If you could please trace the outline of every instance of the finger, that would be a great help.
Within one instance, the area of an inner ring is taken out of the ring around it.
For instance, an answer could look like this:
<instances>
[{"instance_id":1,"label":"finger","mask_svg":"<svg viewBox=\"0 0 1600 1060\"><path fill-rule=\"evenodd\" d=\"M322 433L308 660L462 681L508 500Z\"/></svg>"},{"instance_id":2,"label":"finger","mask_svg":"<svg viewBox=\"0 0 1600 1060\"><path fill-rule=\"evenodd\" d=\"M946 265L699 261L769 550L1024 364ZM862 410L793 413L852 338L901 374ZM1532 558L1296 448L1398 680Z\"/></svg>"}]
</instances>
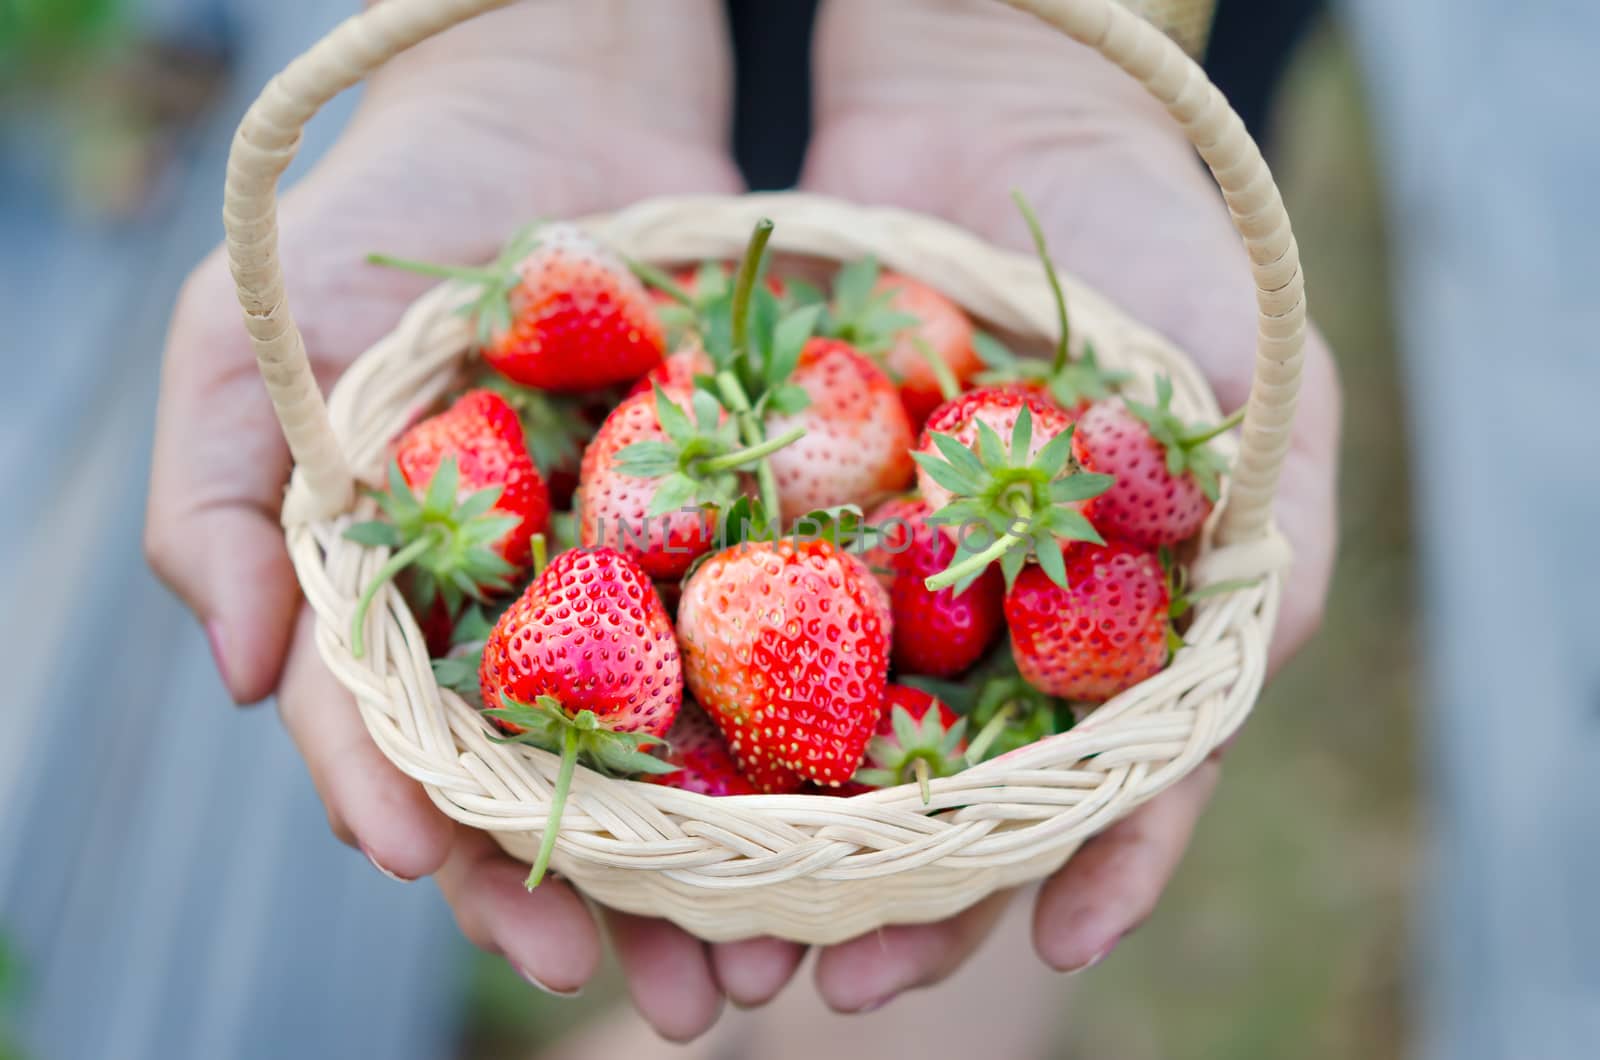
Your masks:
<instances>
[{"instance_id":1,"label":"finger","mask_svg":"<svg viewBox=\"0 0 1600 1060\"><path fill-rule=\"evenodd\" d=\"M947 920L933 924L892 926L825 949L819 955L814 976L819 994L830 1007L840 1012L867 1012L881 1007L904 991L937 983L955 971L982 943L1013 895L1004 891Z\"/></svg>"},{"instance_id":2,"label":"finger","mask_svg":"<svg viewBox=\"0 0 1600 1060\"><path fill-rule=\"evenodd\" d=\"M1125 935L1147 919L1180 860L1196 821L1213 792L1220 768L1215 757L1173 787L1083 846L1064 868L1044 883L1034 911L1034 946L1046 963L1061 971L1081 970L1103 959Z\"/></svg>"},{"instance_id":3,"label":"finger","mask_svg":"<svg viewBox=\"0 0 1600 1060\"><path fill-rule=\"evenodd\" d=\"M1315 634L1321 622L1337 549L1337 469L1342 398L1334 361L1321 337L1313 331L1307 346L1302 387L1304 396L1297 409L1294 432L1285 461L1274 506L1274 516L1281 531L1294 546L1294 556L1281 599L1277 625L1269 652L1269 674L1273 673Z\"/></svg>"},{"instance_id":4,"label":"finger","mask_svg":"<svg viewBox=\"0 0 1600 1060\"><path fill-rule=\"evenodd\" d=\"M288 472L288 454L235 313L229 309L234 298L220 259L214 255L192 277L179 300L165 358L145 530L145 552L152 568L195 614L206 630L218 668L231 697L242 703L263 699L275 687L284 661L299 593L276 514L279 495Z\"/></svg>"},{"instance_id":5,"label":"finger","mask_svg":"<svg viewBox=\"0 0 1600 1060\"><path fill-rule=\"evenodd\" d=\"M325 668L314 647L314 617L304 609L295 628L295 640L279 694L279 708L286 727L303 756L336 834L345 842L362 850L382 872L406 880L434 873L451 849L452 825L429 800L419 784L402 774L373 743L353 699Z\"/></svg>"},{"instance_id":6,"label":"finger","mask_svg":"<svg viewBox=\"0 0 1600 1060\"><path fill-rule=\"evenodd\" d=\"M775 938L763 937L710 946L710 958L715 981L727 998L737 1006L752 1007L763 1005L777 995L793 976L805 954L805 948L798 944Z\"/></svg>"},{"instance_id":7,"label":"finger","mask_svg":"<svg viewBox=\"0 0 1600 1060\"><path fill-rule=\"evenodd\" d=\"M565 881L549 876L531 892L524 885L528 867L505 855L487 834L463 827L456 827L449 855L434 876L464 935L481 950L502 955L523 978L542 991L558 996L573 996L581 992L598 967L601 955L599 935L595 922L580 896Z\"/></svg>"},{"instance_id":8,"label":"finger","mask_svg":"<svg viewBox=\"0 0 1600 1060\"><path fill-rule=\"evenodd\" d=\"M704 944L669 922L607 909L604 916L611 941L626 978L634 1004L646 1021L664 1038L674 1042L690 1042L711 1028L720 1014L723 1002Z\"/></svg>"}]
</instances>

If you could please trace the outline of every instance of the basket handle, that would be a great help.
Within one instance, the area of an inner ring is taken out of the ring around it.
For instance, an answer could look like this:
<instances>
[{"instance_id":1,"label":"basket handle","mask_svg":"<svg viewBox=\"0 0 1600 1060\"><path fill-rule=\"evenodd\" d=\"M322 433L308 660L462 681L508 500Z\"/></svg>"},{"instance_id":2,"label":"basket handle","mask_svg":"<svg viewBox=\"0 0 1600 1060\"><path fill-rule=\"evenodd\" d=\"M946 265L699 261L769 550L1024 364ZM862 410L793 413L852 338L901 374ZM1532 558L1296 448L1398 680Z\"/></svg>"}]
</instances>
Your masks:
<instances>
[{"instance_id":1,"label":"basket handle","mask_svg":"<svg viewBox=\"0 0 1600 1060\"><path fill-rule=\"evenodd\" d=\"M298 149L302 128L328 100L362 80L396 54L477 14L507 5L511 0L384 0L347 20L276 76L247 111L235 136L228 165L224 204L227 253L245 321L264 381L298 469L308 489L311 514L327 517L346 510L354 499L354 476L336 437L298 329L286 301L278 250L276 185ZM1306 327L1306 305L1298 250L1279 191L1258 148L1235 113L1197 64L1160 31L1113 0L1006 0L1103 54L1142 84L1180 124L1219 184L1252 263L1259 315L1257 356L1240 449L1219 534L1222 543L1240 543L1266 536L1270 527L1270 506L1285 455L1300 380Z\"/></svg>"}]
</instances>

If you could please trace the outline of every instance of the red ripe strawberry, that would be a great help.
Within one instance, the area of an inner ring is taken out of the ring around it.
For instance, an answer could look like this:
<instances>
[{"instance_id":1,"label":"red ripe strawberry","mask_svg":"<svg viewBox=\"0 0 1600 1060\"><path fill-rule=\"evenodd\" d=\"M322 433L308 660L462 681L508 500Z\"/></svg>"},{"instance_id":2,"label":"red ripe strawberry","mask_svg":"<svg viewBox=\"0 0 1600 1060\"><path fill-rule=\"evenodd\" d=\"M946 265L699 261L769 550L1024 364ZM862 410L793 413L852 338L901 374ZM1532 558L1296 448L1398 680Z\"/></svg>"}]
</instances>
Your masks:
<instances>
[{"instance_id":1,"label":"red ripe strawberry","mask_svg":"<svg viewBox=\"0 0 1600 1060\"><path fill-rule=\"evenodd\" d=\"M832 787L851 779L877 723L885 695L892 629L887 598L864 564L826 539L745 541L710 557L688 577L678 611L678 629L688 688L721 728L747 777L764 792L796 791L805 779Z\"/></svg>"},{"instance_id":2,"label":"red ripe strawberry","mask_svg":"<svg viewBox=\"0 0 1600 1060\"><path fill-rule=\"evenodd\" d=\"M1214 428L1190 429L1171 410L1171 382L1165 376L1157 381L1158 404L1150 406L1128 399L1097 403L1081 418L1073 442L1074 458L1086 469L1115 476L1115 485L1085 506L1085 514L1105 533L1120 536L1148 546L1176 544L1197 534L1219 496L1219 477L1224 468L1223 459L1205 443L1238 423L1243 410Z\"/></svg>"},{"instance_id":3,"label":"red ripe strawberry","mask_svg":"<svg viewBox=\"0 0 1600 1060\"><path fill-rule=\"evenodd\" d=\"M952 677L966 671L983 656L1003 625L1004 582L999 570L989 569L961 594L951 588L929 591L924 581L946 569L956 558L957 547L953 538L926 522L930 510L924 501L915 498L896 498L872 513L869 524L884 531L881 541L863 558L883 579L889 590L893 620L893 662L898 671L937 677Z\"/></svg>"},{"instance_id":4,"label":"red ripe strawberry","mask_svg":"<svg viewBox=\"0 0 1600 1060\"><path fill-rule=\"evenodd\" d=\"M701 346L691 345L680 349L666 357L662 362L634 384L627 394L630 398L642 393L650 393L657 385L673 397L693 391L695 377L714 374L715 368L710 357Z\"/></svg>"},{"instance_id":5,"label":"red ripe strawberry","mask_svg":"<svg viewBox=\"0 0 1600 1060\"><path fill-rule=\"evenodd\" d=\"M1030 565L1018 578L1005 599L1005 612L1016 663L1023 677L1033 686L1049 694L1073 700L1101 702L1161 671L1168 648L1170 594L1167 579L1156 553L1131 542L1113 540L1102 546L1077 544L1066 557L1067 588L1060 586L1039 567Z\"/></svg>"},{"instance_id":6,"label":"red ripe strawberry","mask_svg":"<svg viewBox=\"0 0 1600 1060\"><path fill-rule=\"evenodd\" d=\"M908 486L914 470L909 453L914 436L894 385L877 365L842 341L814 337L805 344L788 382L809 396L809 404L795 412L772 412L766 419L766 433L773 437L803 428L804 438L770 456L781 501L781 518L785 523L809 512L849 504L868 506Z\"/></svg>"},{"instance_id":7,"label":"red ripe strawberry","mask_svg":"<svg viewBox=\"0 0 1600 1060\"><path fill-rule=\"evenodd\" d=\"M498 392L517 413L521 421L529 453L547 485L552 511L569 510L576 485L583 448L615 403L615 394L603 391L581 394L561 394L540 390L514 383L484 366L475 375L474 384Z\"/></svg>"},{"instance_id":8,"label":"red ripe strawberry","mask_svg":"<svg viewBox=\"0 0 1600 1060\"><path fill-rule=\"evenodd\" d=\"M931 779L952 775L965 768L966 722L943 703L923 690L891 683L887 689L883 708L873 739L869 742L862 766L855 775L854 782L870 789L917 782L921 788L924 804L930 800L929 783Z\"/></svg>"},{"instance_id":9,"label":"red ripe strawberry","mask_svg":"<svg viewBox=\"0 0 1600 1060\"><path fill-rule=\"evenodd\" d=\"M385 520L352 525L345 536L362 544L397 550L365 589L352 623L352 650L358 657L364 652L363 633L367 608L379 587L406 570L413 606L424 615L431 613L436 597L442 597L447 614L454 615L465 597L479 598L508 589L529 563L531 537L548 529L549 503L545 485L529 455L518 415L497 393L479 388L465 393L445 411L414 424L396 442L387 490L376 495Z\"/></svg>"},{"instance_id":10,"label":"red ripe strawberry","mask_svg":"<svg viewBox=\"0 0 1600 1060\"><path fill-rule=\"evenodd\" d=\"M449 652L454 637L455 617L441 596L436 595L431 603L417 618L430 658L442 658Z\"/></svg>"},{"instance_id":11,"label":"red ripe strawberry","mask_svg":"<svg viewBox=\"0 0 1600 1060\"><path fill-rule=\"evenodd\" d=\"M646 781L712 796L756 794L758 789L741 773L720 731L712 720L693 701L685 701L673 726L665 736L669 749L664 755L665 761L676 768L673 772L646 776Z\"/></svg>"},{"instance_id":12,"label":"red ripe strawberry","mask_svg":"<svg viewBox=\"0 0 1600 1060\"><path fill-rule=\"evenodd\" d=\"M580 391L633 381L663 359L664 335L652 297L619 259L573 224L555 223L531 227L514 237L493 264L483 267L440 266L377 255L368 260L421 273L460 280L479 287L480 294L469 308L477 323L479 344L486 363L514 382L549 390Z\"/></svg>"},{"instance_id":13,"label":"red ripe strawberry","mask_svg":"<svg viewBox=\"0 0 1600 1060\"><path fill-rule=\"evenodd\" d=\"M671 767L643 749L671 728L684 695L681 661L672 626L647 576L630 559L611 549L573 550L558 555L496 623L485 642L479 677L482 699L493 708L486 712L517 739L561 753L548 821L527 886L536 886L547 866L578 757L607 773L668 772Z\"/></svg>"}]
</instances>

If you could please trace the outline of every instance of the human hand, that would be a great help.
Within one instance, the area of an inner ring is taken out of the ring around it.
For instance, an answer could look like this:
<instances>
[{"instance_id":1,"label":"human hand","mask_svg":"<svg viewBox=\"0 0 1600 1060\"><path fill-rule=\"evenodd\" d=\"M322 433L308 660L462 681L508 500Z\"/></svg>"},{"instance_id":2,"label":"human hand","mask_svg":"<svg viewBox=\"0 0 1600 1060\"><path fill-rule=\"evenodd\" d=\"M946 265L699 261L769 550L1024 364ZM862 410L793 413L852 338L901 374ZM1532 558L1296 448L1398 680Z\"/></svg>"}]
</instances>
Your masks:
<instances>
[{"instance_id":1,"label":"human hand","mask_svg":"<svg viewBox=\"0 0 1600 1060\"><path fill-rule=\"evenodd\" d=\"M374 78L350 127L312 173L284 198L280 216L290 298L321 382L328 387L360 352L389 330L428 281L364 264L364 255L377 249L441 261L486 261L515 227L536 216L571 216L665 193L736 191L739 182L726 150L729 72L716 0L664 6L649 0L616 0L603 6L576 2L518 5L474 20L394 60ZM574 890L558 880L525 892L521 867L481 833L455 826L371 742L354 703L319 660L277 517L290 460L254 363L224 259L218 251L191 275L174 311L164 369L146 537L149 562L206 625L224 682L241 704L277 693L282 718L304 757L336 834L395 877L435 876L467 937L556 993L580 988L599 962L600 928ZM738 947L719 982L706 947L669 924L608 914L604 921L641 1011L667 1037L693 1037L714 1021L724 991L763 990L737 970Z\"/></svg>"},{"instance_id":2,"label":"human hand","mask_svg":"<svg viewBox=\"0 0 1600 1060\"><path fill-rule=\"evenodd\" d=\"M1255 348L1255 301L1247 259L1218 194L1174 122L1125 74L1049 27L988 0L880 0L870 5L833 0L823 8L816 48L816 127L803 183L809 189L860 202L891 204L945 218L1003 245L1030 251L1029 236L1007 193L1021 189L1042 218L1056 261L1168 336L1198 360L1226 410L1247 398ZM1174 869L1218 777L1215 756L1189 777L1090 842L1040 890L1034 917L1035 947L1050 966L1069 971L1094 963L1149 914ZM1309 343L1300 407L1276 505L1277 522L1296 550L1271 651L1275 666L1310 637L1320 619L1334 550L1334 485L1339 399L1331 358L1319 338ZM873 1009L904 990L938 982L981 943L1006 900L1002 895L941 924L896 927L822 951L816 965L817 989L840 1012ZM772 943L761 954L775 968L786 954L782 944Z\"/></svg>"}]
</instances>

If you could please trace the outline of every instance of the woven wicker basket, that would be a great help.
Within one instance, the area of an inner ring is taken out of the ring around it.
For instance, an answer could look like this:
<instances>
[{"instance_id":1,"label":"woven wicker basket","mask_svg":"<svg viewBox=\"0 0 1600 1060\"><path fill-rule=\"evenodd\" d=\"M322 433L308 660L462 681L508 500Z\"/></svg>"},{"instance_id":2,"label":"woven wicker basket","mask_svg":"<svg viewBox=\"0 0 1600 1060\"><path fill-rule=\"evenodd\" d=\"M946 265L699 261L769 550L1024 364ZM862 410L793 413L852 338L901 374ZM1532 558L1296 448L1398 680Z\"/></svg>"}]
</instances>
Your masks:
<instances>
[{"instance_id":1,"label":"woven wicker basket","mask_svg":"<svg viewBox=\"0 0 1600 1060\"><path fill-rule=\"evenodd\" d=\"M1255 381L1224 502L1207 529L1194 570L1195 583L1261 575L1254 587L1203 601L1182 649L1167 670L1103 705L1076 729L933 783L929 806L913 785L846 799L803 795L715 798L578 771L555 849L553 866L595 900L624 910L668 918L707 940L726 940L768 934L810 943L833 943L888 924L944 919L997 890L1052 873L1089 837L1182 778L1243 723L1261 687L1287 550L1272 528L1269 506L1284 453L1300 374L1305 312L1298 255L1281 199L1260 153L1218 91L1174 43L1112 0L1008 0L1103 53L1146 86L1180 123L1218 178L1253 263L1260 311ZM442 396L456 380L471 343L458 288L442 286L416 302L391 333L356 361L324 403L285 298L277 251L275 187L298 146L300 129L320 106L410 45L507 0L388 0L345 22L269 84L242 122L229 164L225 211L229 257L260 367L297 464L282 509L289 549L317 623L317 644L328 667L354 695L373 739L395 765L423 785L443 813L491 833L511 855L530 860L544 826L557 758L534 748L496 743L476 710L434 682L422 635L398 593L384 589L369 616L366 655L353 658L347 636L358 591L385 557L341 538L347 524L372 513L355 485L380 478L387 445L420 407ZM657 262L737 256L759 215L776 219L776 251L841 262L868 254L945 292L991 326L1047 340L1055 335L1054 307L1035 260L994 249L947 225L912 214L789 194L656 200L586 224L627 254ZM1202 375L1179 350L1069 278L1075 325L1111 367L1173 378L1179 412L1203 420L1219 413Z\"/></svg>"}]
</instances>

